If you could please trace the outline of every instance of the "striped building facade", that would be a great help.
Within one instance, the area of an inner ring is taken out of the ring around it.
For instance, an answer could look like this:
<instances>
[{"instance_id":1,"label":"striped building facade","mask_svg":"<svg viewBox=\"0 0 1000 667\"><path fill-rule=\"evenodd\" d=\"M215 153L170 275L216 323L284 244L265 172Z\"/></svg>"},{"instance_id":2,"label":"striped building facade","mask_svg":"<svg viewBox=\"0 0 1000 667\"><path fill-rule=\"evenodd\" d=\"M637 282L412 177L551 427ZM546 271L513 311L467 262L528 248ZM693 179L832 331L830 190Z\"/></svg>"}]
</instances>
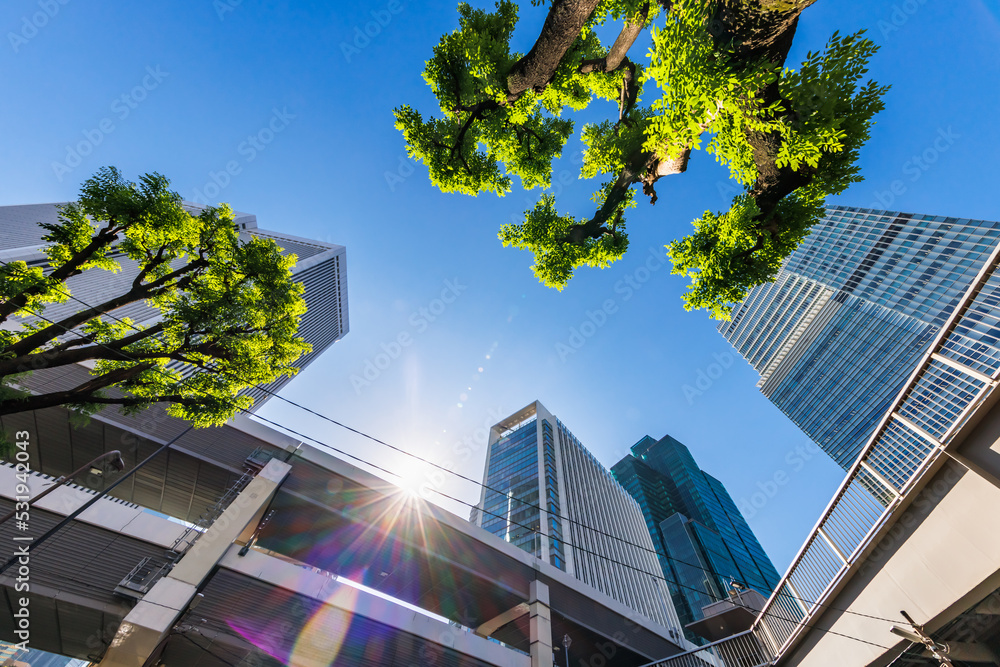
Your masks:
<instances>
[{"instance_id":1,"label":"striped building facade","mask_svg":"<svg viewBox=\"0 0 1000 667\"><path fill-rule=\"evenodd\" d=\"M285 254L296 254L297 262L293 270L293 279L305 286L304 297L308 310L302 317L298 335L312 345L312 351L297 360L296 365L302 370L349 330L346 255L346 247L259 228L255 214L235 213L235 224L243 241L253 237L273 239ZM45 265L48 259L41 251L45 231L38 223L56 224L59 220L58 203L0 207L0 262L24 261L31 265ZM138 271L137 263L125 257L115 257L123 267L118 273L98 270L87 271L65 281L73 297L63 302L47 305L42 314L45 318L58 321L86 307L82 304L97 305L116 295L126 292ZM148 324L158 316L157 310L141 301L111 311L115 318L130 318L135 324ZM283 377L268 385L246 391L256 400L252 410L256 410L291 379ZM185 201L182 205L195 216L203 207Z\"/></svg>"}]
</instances>

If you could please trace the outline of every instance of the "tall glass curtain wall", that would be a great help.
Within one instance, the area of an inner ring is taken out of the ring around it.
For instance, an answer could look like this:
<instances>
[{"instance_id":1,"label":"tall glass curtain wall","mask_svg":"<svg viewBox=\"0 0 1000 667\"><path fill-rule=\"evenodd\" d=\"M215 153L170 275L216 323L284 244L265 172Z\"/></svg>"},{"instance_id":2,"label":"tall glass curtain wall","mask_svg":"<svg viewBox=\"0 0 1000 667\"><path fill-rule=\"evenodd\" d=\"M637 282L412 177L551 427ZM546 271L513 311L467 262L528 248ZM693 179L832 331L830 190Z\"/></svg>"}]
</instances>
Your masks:
<instances>
[{"instance_id":1,"label":"tall glass curtain wall","mask_svg":"<svg viewBox=\"0 0 1000 667\"><path fill-rule=\"evenodd\" d=\"M508 434L492 445L487 480L487 485L482 524L483 528L537 557L541 557L539 494L537 434L538 422L534 421Z\"/></svg>"},{"instance_id":2,"label":"tall glass curtain wall","mask_svg":"<svg viewBox=\"0 0 1000 667\"><path fill-rule=\"evenodd\" d=\"M756 287L718 329L761 375L760 390L844 469L852 465L883 414L1000 239L1000 223L996 222L863 209L832 207L783 266L775 282ZM1000 334L990 326L970 331L969 349L976 350L975 342L992 343Z\"/></svg>"}]
</instances>

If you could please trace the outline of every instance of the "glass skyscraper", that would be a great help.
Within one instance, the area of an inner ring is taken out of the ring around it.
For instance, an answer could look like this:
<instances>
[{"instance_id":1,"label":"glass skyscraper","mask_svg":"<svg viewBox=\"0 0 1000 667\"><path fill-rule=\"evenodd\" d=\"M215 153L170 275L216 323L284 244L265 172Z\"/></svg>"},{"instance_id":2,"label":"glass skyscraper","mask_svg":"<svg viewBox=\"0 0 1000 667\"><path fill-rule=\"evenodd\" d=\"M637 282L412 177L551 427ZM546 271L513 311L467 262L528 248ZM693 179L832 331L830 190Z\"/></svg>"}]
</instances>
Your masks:
<instances>
[{"instance_id":1,"label":"glass skyscraper","mask_svg":"<svg viewBox=\"0 0 1000 667\"><path fill-rule=\"evenodd\" d=\"M721 482L699 468L687 447L670 436L657 440L647 436L631 447L631 453L612 467L612 474L637 502L643 513L647 529L659 554L660 565L670 585L672 598L682 624L686 625L703 617L702 607L722 599L727 599L732 580L756 590L766 597L772 592L780 577Z\"/></svg>"},{"instance_id":2,"label":"glass skyscraper","mask_svg":"<svg viewBox=\"0 0 1000 667\"><path fill-rule=\"evenodd\" d=\"M731 321L720 324L719 331L760 374L759 389L842 467L849 468L960 298L1000 239L1000 223L994 222L863 209L833 207L785 262L775 281L754 288L734 310ZM986 330L975 335L995 336Z\"/></svg>"},{"instance_id":3,"label":"glass skyscraper","mask_svg":"<svg viewBox=\"0 0 1000 667\"><path fill-rule=\"evenodd\" d=\"M537 401L491 427L481 500L469 519L490 532L562 570L671 631L676 639L681 639L681 626L658 561L639 505L567 428Z\"/></svg>"}]
</instances>

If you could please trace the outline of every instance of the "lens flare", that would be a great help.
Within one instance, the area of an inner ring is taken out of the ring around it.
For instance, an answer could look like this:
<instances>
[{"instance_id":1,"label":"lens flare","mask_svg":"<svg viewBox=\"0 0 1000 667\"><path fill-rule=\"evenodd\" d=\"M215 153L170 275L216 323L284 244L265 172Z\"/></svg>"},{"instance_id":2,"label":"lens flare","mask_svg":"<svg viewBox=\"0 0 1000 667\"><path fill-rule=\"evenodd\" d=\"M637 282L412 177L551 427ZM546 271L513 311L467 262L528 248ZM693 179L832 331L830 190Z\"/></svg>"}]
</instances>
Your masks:
<instances>
[{"instance_id":1,"label":"lens flare","mask_svg":"<svg viewBox=\"0 0 1000 667\"><path fill-rule=\"evenodd\" d=\"M291 609L288 603L293 596L288 590L285 595L262 601L264 605L271 607L275 614L264 624L228 621L228 626L261 651L290 667L328 667L335 664L350 630L359 592L354 587L338 582L334 591L325 601L312 601L317 605L292 642L288 642L290 623L294 624L290 615Z\"/></svg>"},{"instance_id":2,"label":"lens flare","mask_svg":"<svg viewBox=\"0 0 1000 667\"><path fill-rule=\"evenodd\" d=\"M337 589L306 623L296 641L287 664L291 667L328 667L335 663L349 631L359 591L351 586L340 584Z\"/></svg>"}]
</instances>

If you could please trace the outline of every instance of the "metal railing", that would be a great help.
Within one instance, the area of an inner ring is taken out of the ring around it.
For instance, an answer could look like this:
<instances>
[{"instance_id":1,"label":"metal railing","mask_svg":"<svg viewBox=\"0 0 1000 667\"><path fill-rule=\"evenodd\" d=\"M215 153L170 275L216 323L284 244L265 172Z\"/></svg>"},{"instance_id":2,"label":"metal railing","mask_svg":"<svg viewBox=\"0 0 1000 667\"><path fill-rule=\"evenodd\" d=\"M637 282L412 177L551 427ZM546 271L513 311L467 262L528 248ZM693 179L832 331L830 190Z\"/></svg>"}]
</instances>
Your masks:
<instances>
[{"instance_id":1,"label":"metal railing","mask_svg":"<svg viewBox=\"0 0 1000 667\"><path fill-rule=\"evenodd\" d=\"M665 659L645 666L646 667L763 667L771 663L771 655L752 629Z\"/></svg>"},{"instance_id":2,"label":"metal railing","mask_svg":"<svg viewBox=\"0 0 1000 667\"><path fill-rule=\"evenodd\" d=\"M797 638L882 527L942 453L948 442L996 387L1000 373L1000 273L997 269L1000 245L991 254L886 414L762 611L752 629L777 661Z\"/></svg>"},{"instance_id":3,"label":"metal railing","mask_svg":"<svg viewBox=\"0 0 1000 667\"><path fill-rule=\"evenodd\" d=\"M173 563L165 563L158 561L152 557L144 557L126 576L114 589L114 594L135 599L141 599L163 575L171 569Z\"/></svg>"},{"instance_id":4,"label":"metal railing","mask_svg":"<svg viewBox=\"0 0 1000 667\"><path fill-rule=\"evenodd\" d=\"M226 490L193 524L188 524L186 530L176 538L171 547L165 554L165 560L145 556L139 563L116 587L114 591L117 595L140 600L159 579L166 575L197 540L222 514L263 467L260 460L254 458L256 451L245 462L245 471Z\"/></svg>"},{"instance_id":5,"label":"metal railing","mask_svg":"<svg viewBox=\"0 0 1000 667\"><path fill-rule=\"evenodd\" d=\"M176 539L168 553L174 561L180 558L193 544L224 511L253 478L255 474L252 470L242 474L217 500L214 504L201 514L196 522L188 526L186 531Z\"/></svg>"},{"instance_id":6,"label":"metal railing","mask_svg":"<svg viewBox=\"0 0 1000 667\"><path fill-rule=\"evenodd\" d=\"M883 418L750 630L692 651L653 663L656 667L700 667L721 659L726 667L752 667L776 663L796 641L897 508L918 485L951 440L994 389L1000 379L1000 246L996 247ZM755 640L767 659L756 664L753 645Z\"/></svg>"}]
</instances>

